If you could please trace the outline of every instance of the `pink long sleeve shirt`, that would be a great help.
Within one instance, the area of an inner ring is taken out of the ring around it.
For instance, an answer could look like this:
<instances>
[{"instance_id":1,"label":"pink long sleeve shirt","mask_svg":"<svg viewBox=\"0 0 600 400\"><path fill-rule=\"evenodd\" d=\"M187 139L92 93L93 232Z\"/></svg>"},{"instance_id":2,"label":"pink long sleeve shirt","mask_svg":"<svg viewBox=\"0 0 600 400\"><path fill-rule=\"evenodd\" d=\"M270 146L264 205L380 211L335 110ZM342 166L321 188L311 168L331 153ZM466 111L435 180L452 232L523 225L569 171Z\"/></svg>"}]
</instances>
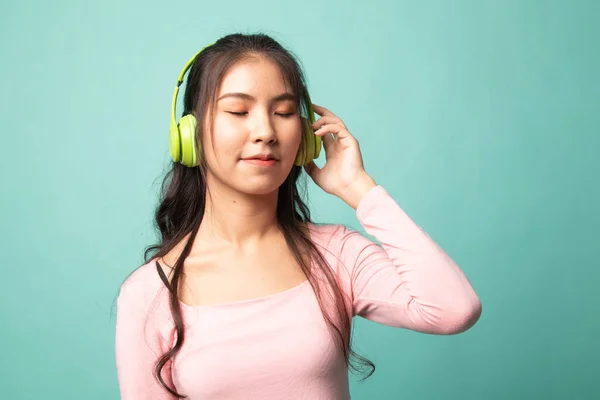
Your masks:
<instances>
[{"instance_id":1,"label":"pink long sleeve shirt","mask_svg":"<svg viewBox=\"0 0 600 400\"><path fill-rule=\"evenodd\" d=\"M307 281L295 287L270 296L218 305L191 306L181 303L186 332L185 343L178 355L164 370L164 378L192 400L282 399L339 400L350 399L347 370L342 355L328 329L312 286ZM452 334L461 332L472 326L480 315L481 307L478 297L464 274L451 258L404 212L383 187L377 186L364 195L356 210L356 216L367 233L382 244L377 244L357 231L338 225L310 225L310 234L337 277L341 288L350 301L349 317L360 316L382 324L433 334ZM153 376L153 366L157 358L174 344L174 331L168 304L168 292L158 272L155 259L135 271L122 286L117 305L116 344L116 361L121 395L124 400L168 400L175 399L156 382Z\"/></svg>"}]
</instances>

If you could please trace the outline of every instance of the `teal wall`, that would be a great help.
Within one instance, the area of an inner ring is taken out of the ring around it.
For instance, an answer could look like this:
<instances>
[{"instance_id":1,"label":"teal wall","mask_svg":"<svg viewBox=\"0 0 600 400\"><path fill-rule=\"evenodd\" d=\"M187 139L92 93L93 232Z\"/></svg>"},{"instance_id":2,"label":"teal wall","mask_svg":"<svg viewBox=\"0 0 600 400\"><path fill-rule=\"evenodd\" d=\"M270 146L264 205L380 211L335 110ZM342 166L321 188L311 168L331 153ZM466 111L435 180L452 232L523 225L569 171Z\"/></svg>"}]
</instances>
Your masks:
<instances>
[{"instance_id":1,"label":"teal wall","mask_svg":"<svg viewBox=\"0 0 600 400\"><path fill-rule=\"evenodd\" d=\"M0 120L2 124L0 243L2 247L0 305L2 351L0 389L1 399L118 399L114 357L114 301L121 281L142 262L142 249L154 239L151 219L161 174L168 162L167 135L172 89L181 67L199 48L232 31L271 33L297 54L304 64L313 100L340 115L361 143L367 170L390 191L404 209L437 240L463 268L482 299L483 313L478 325L466 333L450 337L428 336L357 320L356 349L376 363L378 372L363 384L352 381L353 399L600 399L599 231L600 69L600 3L592 1L306 1L294 4L283 1L37 1L3 2L0 18ZM351 208L310 186L311 200L316 220L359 226Z\"/></svg>"}]
</instances>

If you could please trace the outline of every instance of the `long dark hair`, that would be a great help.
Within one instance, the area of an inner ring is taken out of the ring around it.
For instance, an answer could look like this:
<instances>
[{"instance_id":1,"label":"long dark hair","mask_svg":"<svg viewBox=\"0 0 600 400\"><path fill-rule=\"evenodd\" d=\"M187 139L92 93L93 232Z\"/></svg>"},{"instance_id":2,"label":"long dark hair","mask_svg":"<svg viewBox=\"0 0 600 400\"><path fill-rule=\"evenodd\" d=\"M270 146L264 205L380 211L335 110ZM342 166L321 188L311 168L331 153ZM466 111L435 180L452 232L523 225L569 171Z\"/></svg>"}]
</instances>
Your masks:
<instances>
[{"instance_id":1,"label":"long dark hair","mask_svg":"<svg viewBox=\"0 0 600 400\"><path fill-rule=\"evenodd\" d=\"M168 386L162 376L162 370L180 350L185 340L184 326L178 296L179 285L185 259L190 253L194 239L204 216L207 192L206 181L206 167L203 162L197 167L190 168L174 162L166 175L161 186L160 201L155 213L155 223L161 235L160 243L146 247L144 255L146 263L155 258L162 258L187 236L187 241L172 270L169 291L170 308L175 326L176 339L172 348L159 357L155 365L154 376L168 392L180 398L186 398L173 387ZM314 290L324 317L337 345L344 355L346 366L354 372L366 372L365 379L373 373L375 368L373 363L355 353L351 348L351 306L342 291L330 266L314 244L305 228L311 221L309 209L299 194L298 181L303 168L295 166L278 190L277 221L292 252ZM267 58L277 64L294 94L300 110L305 113L308 108L308 100L304 94L305 82L300 66L294 55L275 40L264 34L243 34L237 33L222 37L195 58L188 75L185 93L183 114L194 113L198 121L196 136L200 142L204 118L212 113L218 88L228 69L238 61L251 57ZM331 302L335 307L326 307L327 302ZM318 281L327 283L322 288ZM202 146L198 147L202 158Z\"/></svg>"}]
</instances>

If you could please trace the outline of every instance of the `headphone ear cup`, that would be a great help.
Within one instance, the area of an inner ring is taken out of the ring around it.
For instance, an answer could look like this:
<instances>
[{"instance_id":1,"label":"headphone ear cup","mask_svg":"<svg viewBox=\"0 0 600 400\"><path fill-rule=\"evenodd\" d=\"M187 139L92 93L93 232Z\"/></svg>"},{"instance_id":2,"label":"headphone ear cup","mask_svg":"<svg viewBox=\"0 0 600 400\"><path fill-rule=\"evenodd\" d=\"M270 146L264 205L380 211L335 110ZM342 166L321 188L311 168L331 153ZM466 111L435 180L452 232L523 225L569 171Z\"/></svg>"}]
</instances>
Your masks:
<instances>
[{"instance_id":1,"label":"headphone ear cup","mask_svg":"<svg viewBox=\"0 0 600 400\"><path fill-rule=\"evenodd\" d=\"M179 124L181 155L181 163L188 167L193 167L199 165L196 140L196 131L197 121L193 114L187 114L181 118Z\"/></svg>"},{"instance_id":2,"label":"headphone ear cup","mask_svg":"<svg viewBox=\"0 0 600 400\"><path fill-rule=\"evenodd\" d=\"M311 131L313 136L315 145L314 148L314 155L313 159L314 159L318 158L321 152L322 146L322 140L320 136L314 135L314 131Z\"/></svg>"},{"instance_id":3,"label":"headphone ear cup","mask_svg":"<svg viewBox=\"0 0 600 400\"><path fill-rule=\"evenodd\" d=\"M309 123L308 119L301 117L302 129L302 142L299 147L294 163L294 165L299 166L306 165L306 161L308 153L309 147L309 136L314 134L312 131L312 127L310 127L308 123Z\"/></svg>"},{"instance_id":4,"label":"headphone ear cup","mask_svg":"<svg viewBox=\"0 0 600 400\"><path fill-rule=\"evenodd\" d=\"M181 158L181 148L180 133L178 125L175 123L171 123L169 134L169 146L172 159L175 162L179 162Z\"/></svg>"},{"instance_id":5,"label":"headphone ear cup","mask_svg":"<svg viewBox=\"0 0 600 400\"><path fill-rule=\"evenodd\" d=\"M294 164L298 166L304 166L308 164L319 156L321 149L321 138L315 135L312 126L311 122L306 118L302 117L302 121L304 133L304 142L303 146L300 146L298 153L295 160Z\"/></svg>"}]
</instances>

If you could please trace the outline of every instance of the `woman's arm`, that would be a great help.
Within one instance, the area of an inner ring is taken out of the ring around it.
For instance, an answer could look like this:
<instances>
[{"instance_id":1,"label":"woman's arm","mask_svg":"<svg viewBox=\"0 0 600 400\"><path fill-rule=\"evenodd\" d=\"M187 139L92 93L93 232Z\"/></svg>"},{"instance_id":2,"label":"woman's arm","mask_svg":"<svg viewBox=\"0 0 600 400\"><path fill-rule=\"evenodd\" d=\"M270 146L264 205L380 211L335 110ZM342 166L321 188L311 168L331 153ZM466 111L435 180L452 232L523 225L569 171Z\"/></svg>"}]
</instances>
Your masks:
<instances>
[{"instance_id":1,"label":"woman's arm","mask_svg":"<svg viewBox=\"0 0 600 400\"><path fill-rule=\"evenodd\" d=\"M357 217L367 233L375 238L382 246L377 244L356 231L346 229L340 238L340 259L350 275L354 314L384 324L432 334L455 334L467 330L479 319L481 312L480 300L463 272L451 258L418 226L408 216L380 185L367 192L361 199L356 209Z\"/></svg>"},{"instance_id":2,"label":"woman's arm","mask_svg":"<svg viewBox=\"0 0 600 400\"><path fill-rule=\"evenodd\" d=\"M126 284L122 286L117 302L116 343L116 360L121 400L144 400L148 399L165 400L177 399L164 389L153 377L154 365L159 356L165 351L163 342L157 329L153 328L155 324L149 318L148 308L142 304L143 293L139 293ZM163 376L168 385L172 387L171 371L168 363L163 370Z\"/></svg>"}]
</instances>

